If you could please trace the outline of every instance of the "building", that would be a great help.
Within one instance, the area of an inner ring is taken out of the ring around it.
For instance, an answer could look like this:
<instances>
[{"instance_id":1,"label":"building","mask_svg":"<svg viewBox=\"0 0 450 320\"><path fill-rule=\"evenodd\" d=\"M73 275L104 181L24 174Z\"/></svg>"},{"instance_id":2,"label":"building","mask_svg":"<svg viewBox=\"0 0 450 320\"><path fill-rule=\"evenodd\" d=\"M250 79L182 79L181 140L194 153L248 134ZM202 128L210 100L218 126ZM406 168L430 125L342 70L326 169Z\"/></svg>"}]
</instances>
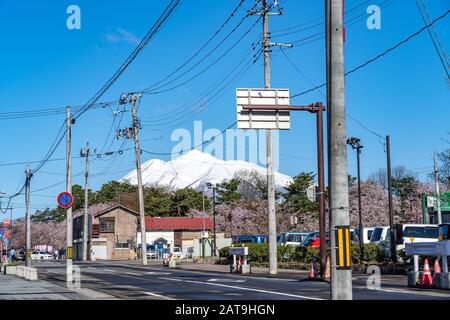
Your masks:
<instances>
[{"instance_id":1,"label":"building","mask_svg":"<svg viewBox=\"0 0 450 320\"><path fill-rule=\"evenodd\" d=\"M146 234L146 243L153 245L159 243L173 243L175 247L180 247L182 251L186 253L189 248L194 248L194 240L201 239L203 230L209 232L210 237L212 235L211 231L213 230L213 220L209 217L202 218L196 217L153 217L145 216ZM141 240L139 231L138 234L137 244L140 246Z\"/></svg>"},{"instance_id":2,"label":"building","mask_svg":"<svg viewBox=\"0 0 450 320\"><path fill-rule=\"evenodd\" d=\"M132 210L119 204L97 204L89 207L88 211L89 215L88 228L88 256L92 248L96 259L103 260L127 260L136 258L136 237L139 224L139 213ZM82 260L83 248L83 231L84 211L81 210L74 213L73 222L73 254L74 260Z\"/></svg>"},{"instance_id":3,"label":"building","mask_svg":"<svg viewBox=\"0 0 450 320\"><path fill-rule=\"evenodd\" d=\"M88 210L88 259L90 259L91 248L94 253L96 260L128 260L137 258L137 253L141 243L140 228L140 217L139 213L122 205L108 203L110 204L99 204L90 206ZM188 248L194 248L194 242L202 238L202 231L209 231L208 246L211 246L213 223L212 219L208 217L203 218L185 217L153 217L145 216L146 232L146 241L148 245L155 245L162 250L162 255L168 252L168 248L171 243L176 247L180 247L183 252L187 254ZM83 250L83 234L84 210L78 210L73 215L73 260L82 260Z\"/></svg>"}]
</instances>

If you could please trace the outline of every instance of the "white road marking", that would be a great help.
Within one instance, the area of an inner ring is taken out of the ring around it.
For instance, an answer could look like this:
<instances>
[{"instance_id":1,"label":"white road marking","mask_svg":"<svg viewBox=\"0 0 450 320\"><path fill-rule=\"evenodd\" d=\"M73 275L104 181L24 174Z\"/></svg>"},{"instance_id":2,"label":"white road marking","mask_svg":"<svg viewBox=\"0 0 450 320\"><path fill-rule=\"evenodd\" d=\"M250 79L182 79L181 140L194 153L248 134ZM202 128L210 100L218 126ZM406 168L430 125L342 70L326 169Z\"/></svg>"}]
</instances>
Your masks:
<instances>
[{"instance_id":1,"label":"white road marking","mask_svg":"<svg viewBox=\"0 0 450 320\"><path fill-rule=\"evenodd\" d=\"M247 280L232 279L228 279L226 278L220 279L213 278L206 281L211 282L229 282L234 283L232 282L238 283L242 283L246 281Z\"/></svg>"},{"instance_id":2,"label":"white road marking","mask_svg":"<svg viewBox=\"0 0 450 320\"><path fill-rule=\"evenodd\" d=\"M125 272L125 274L136 276L140 276L142 275L137 273L131 272Z\"/></svg>"},{"instance_id":3,"label":"white road marking","mask_svg":"<svg viewBox=\"0 0 450 320\"><path fill-rule=\"evenodd\" d=\"M151 272L147 272L144 274L151 275L169 275L172 273L168 272L159 272L149 271Z\"/></svg>"},{"instance_id":4,"label":"white road marking","mask_svg":"<svg viewBox=\"0 0 450 320\"><path fill-rule=\"evenodd\" d=\"M160 298L167 300L176 300L174 299L169 297L154 293L150 292L141 292L144 294Z\"/></svg>"},{"instance_id":5,"label":"white road marking","mask_svg":"<svg viewBox=\"0 0 450 320\"><path fill-rule=\"evenodd\" d=\"M116 273L117 271L116 270L108 269L104 268L103 270L109 272Z\"/></svg>"},{"instance_id":6,"label":"white road marking","mask_svg":"<svg viewBox=\"0 0 450 320\"><path fill-rule=\"evenodd\" d=\"M247 291L251 291L271 294L284 296L312 300L326 300L320 298L310 297L298 295L272 291L260 289L243 287L228 285L216 283L205 282L190 280L183 280L170 278L166 278L160 277L160 279L163 279L173 281L192 283L199 284L215 286L223 287L242 290Z\"/></svg>"}]
</instances>

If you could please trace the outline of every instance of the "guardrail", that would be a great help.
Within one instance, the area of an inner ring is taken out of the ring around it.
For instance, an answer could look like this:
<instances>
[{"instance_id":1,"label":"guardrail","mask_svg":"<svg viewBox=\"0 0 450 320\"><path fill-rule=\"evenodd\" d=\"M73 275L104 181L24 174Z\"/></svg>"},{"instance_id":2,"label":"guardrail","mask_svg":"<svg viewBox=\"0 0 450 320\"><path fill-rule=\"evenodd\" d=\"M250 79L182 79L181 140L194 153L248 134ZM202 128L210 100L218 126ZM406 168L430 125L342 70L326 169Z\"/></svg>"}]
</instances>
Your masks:
<instances>
[{"instance_id":1,"label":"guardrail","mask_svg":"<svg viewBox=\"0 0 450 320\"><path fill-rule=\"evenodd\" d=\"M417 282L420 276L419 265L419 256L434 256L442 258L442 272L436 273L433 278L433 283L436 288L450 290L450 285L448 267L448 256L450 256L450 241L440 241L436 242L410 243L405 243L405 254L414 256L414 270L408 273L408 286L412 287L417 286Z\"/></svg>"}]
</instances>

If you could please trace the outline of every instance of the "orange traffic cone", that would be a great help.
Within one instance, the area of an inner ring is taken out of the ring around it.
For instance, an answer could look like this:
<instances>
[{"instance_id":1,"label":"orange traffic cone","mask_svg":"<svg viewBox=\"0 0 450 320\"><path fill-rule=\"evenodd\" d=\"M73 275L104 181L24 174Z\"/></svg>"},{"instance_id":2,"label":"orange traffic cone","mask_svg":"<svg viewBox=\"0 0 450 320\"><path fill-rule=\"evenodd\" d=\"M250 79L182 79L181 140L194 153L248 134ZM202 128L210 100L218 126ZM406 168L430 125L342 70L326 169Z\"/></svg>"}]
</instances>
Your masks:
<instances>
[{"instance_id":1,"label":"orange traffic cone","mask_svg":"<svg viewBox=\"0 0 450 320\"><path fill-rule=\"evenodd\" d=\"M316 279L318 272L317 267L317 263L315 258L313 258L311 270L308 276L309 279Z\"/></svg>"},{"instance_id":2,"label":"orange traffic cone","mask_svg":"<svg viewBox=\"0 0 450 320\"><path fill-rule=\"evenodd\" d=\"M440 269L439 259L436 259L434 265L434 274L439 273L441 273L441 267Z\"/></svg>"},{"instance_id":3,"label":"orange traffic cone","mask_svg":"<svg viewBox=\"0 0 450 320\"><path fill-rule=\"evenodd\" d=\"M431 273L429 265L428 259L425 259L424 262L423 274L422 275L421 284L425 286L431 286L432 284L432 280Z\"/></svg>"},{"instance_id":4,"label":"orange traffic cone","mask_svg":"<svg viewBox=\"0 0 450 320\"><path fill-rule=\"evenodd\" d=\"M434 268L434 272L432 280L434 286L437 286L438 280L438 276L441 272L441 269L439 263L439 259L435 259Z\"/></svg>"}]
</instances>

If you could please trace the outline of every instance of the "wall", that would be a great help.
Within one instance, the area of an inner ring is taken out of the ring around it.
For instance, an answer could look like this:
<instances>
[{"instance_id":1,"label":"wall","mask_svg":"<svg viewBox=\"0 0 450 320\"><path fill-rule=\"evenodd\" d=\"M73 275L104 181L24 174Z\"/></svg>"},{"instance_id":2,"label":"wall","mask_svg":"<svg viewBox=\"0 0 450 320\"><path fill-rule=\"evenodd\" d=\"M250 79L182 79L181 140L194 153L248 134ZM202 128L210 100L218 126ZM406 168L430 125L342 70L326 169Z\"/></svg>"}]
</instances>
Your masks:
<instances>
[{"instance_id":1,"label":"wall","mask_svg":"<svg viewBox=\"0 0 450 320\"><path fill-rule=\"evenodd\" d=\"M100 218L114 218L115 222L115 230L111 233L100 233L100 238L106 238L107 259L114 260L125 260L132 259L135 255L133 250L120 248L115 248L116 242L126 242L129 240L136 241L136 232L138 224L138 217L135 215L118 208L94 219L94 224L100 224Z\"/></svg>"},{"instance_id":2,"label":"wall","mask_svg":"<svg viewBox=\"0 0 450 320\"><path fill-rule=\"evenodd\" d=\"M147 231L146 234L146 240L147 244L153 244L155 240L159 238L163 238L167 240L168 241L174 241L174 231ZM141 245L141 233L137 231L137 245Z\"/></svg>"}]
</instances>

